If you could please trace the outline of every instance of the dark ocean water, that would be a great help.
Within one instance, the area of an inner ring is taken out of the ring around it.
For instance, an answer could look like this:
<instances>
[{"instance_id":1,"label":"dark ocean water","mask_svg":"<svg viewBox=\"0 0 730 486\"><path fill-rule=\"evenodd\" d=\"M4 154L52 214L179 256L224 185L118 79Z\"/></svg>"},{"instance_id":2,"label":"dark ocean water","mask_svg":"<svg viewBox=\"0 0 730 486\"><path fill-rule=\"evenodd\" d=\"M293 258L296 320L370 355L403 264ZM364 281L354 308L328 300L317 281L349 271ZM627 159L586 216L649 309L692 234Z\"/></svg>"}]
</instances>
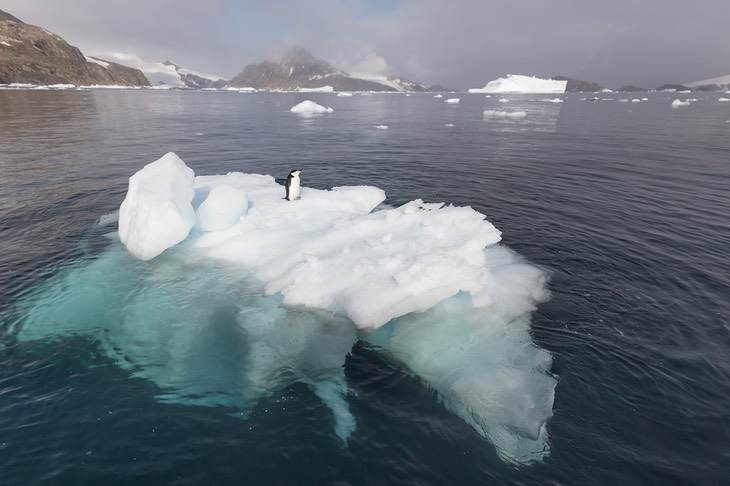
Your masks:
<instances>
[{"instance_id":1,"label":"dark ocean water","mask_svg":"<svg viewBox=\"0 0 730 486\"><path fill-rule=\"evenodd\" d=\"M620 101L624 94L604 94L599 102L571 93L559 104L542 95L492 96L460 93L461 103L452 106L430 95L239 94L226 92L0 90L0 483L11 484L728 484L730 466L730 102L717 101L724 94L649 93L642 102ZM436 395L406 370L359 342L345 362L350 407L359 424L345 449L333 434L331 413L305 385L292 385L279 395L263 399L246 421L230 416L227 410L159 402L157 386L117 366L88 335L19 343L16 336L23 317L22 302L55 275L80 260L94 260L109 244L103 219L120 207L130 175L170 150L176 152L198 175L238 171L269 174L282 179L292 167L301 167L306 187L372 184L385 190L394 205L416 199L472 206L502 231L503 243L550 273L551 298L532 317L532 340L553 355L553 372L558 378L552 417L547 424L552 450L545 461L518 468L501 460L490 443L441 405ZM306 98L335 109L333 114L309 118L296 117L288 109ZM483 110L527 111L525 119L484 118ZM672 109L673 99L697 99L688 106Z\"/></svg>"}]
</instances>

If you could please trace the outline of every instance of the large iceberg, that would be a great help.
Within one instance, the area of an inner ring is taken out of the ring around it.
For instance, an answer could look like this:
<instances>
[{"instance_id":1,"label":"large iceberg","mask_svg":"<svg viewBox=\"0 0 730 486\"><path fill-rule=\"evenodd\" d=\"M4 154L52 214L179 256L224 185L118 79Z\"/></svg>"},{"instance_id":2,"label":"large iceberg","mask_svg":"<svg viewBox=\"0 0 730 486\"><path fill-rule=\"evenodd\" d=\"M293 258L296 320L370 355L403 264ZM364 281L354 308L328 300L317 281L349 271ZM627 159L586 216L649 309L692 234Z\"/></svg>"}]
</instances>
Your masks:
<instances>
[{"instance_id":1,"label":"large iceberg","mask_svg":"<svg viewBox=\"0 0 730 486\"><path fill-rule=\"evenodd\" d=\"M517 75L508 75L504 78L500 78L488 82L486 86L482 88L473 88L468 90L469 93L520 93L543 94L557 94L566 92L567 80L542 79L533 76Z\"/></svg>"},{"instance_id":2,"label":"large iceberg","mask_svg":"<svg viewBox=\"0 0 730 486\"><path fill-rule=\"evenodd\" d=\"M284 200L284 188L270 176L239 173L198 177L172 152L135 173L119 214L119 239L97 258L70 266L22 304L24 317L16 324L20 342L76 334L92 334L105 352L121 366L161 387L161 401L232 408L244 419L263 396L275 395L294 382L306 383L334 413L336 433L345 445L356 429L344 368L345 358L359 339L406 367L436 392L444 405L494 444L498 455L508 462L522 464L542 459L550 451L546 421L551 417L556 379L551 373L552 356L535 345L530 336L530 314L547 297L546 274L499 244L500 232L474 209L415 200L398 207L384 207L385 192L370 186L335 187L328 191L303 187L300 201ZM154 179L162 190L155 194L147 187Z\"/></svg>"}]
</instances>

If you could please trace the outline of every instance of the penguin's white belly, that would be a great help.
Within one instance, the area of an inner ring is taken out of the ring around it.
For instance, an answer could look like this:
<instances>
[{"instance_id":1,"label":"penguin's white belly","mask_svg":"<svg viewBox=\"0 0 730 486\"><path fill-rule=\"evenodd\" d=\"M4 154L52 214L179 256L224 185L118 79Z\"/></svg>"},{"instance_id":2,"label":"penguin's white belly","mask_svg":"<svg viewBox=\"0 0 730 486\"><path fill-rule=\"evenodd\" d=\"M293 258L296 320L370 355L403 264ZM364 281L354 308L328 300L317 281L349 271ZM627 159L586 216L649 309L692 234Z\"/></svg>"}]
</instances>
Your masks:
<instances>
[{"instance_id":1,"label":"penguin's white belly","mask_svg":"<svg viewBox=\"0 0 730 486\"><path fill-rule=\"evenodd\" d=\"M300 181L297 177L296 179L292 179L289 186L289 200L293 200L301 198L300 197Z\"/></svg>"}]
</instances>

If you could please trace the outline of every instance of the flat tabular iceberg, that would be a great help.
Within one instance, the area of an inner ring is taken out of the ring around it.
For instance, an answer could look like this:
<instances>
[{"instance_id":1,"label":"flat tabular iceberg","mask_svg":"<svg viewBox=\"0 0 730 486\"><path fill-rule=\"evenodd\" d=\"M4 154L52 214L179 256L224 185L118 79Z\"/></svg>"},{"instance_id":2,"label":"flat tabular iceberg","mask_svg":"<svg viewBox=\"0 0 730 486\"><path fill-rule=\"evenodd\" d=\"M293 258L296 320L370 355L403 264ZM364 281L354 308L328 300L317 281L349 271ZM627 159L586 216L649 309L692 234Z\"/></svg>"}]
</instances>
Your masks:
<instances>
[{"instance_id":1,"label":"flat tabular iceberg","mask_svg":"<svg viewBox=\"0 0 730 486\"><path fill-rule=\"evenodd\" d=\"M567 81L563 80L543 79L532 76L516 75L507 75L507 77L491 81L483 88L472 88L467 91L471 93L532 93L536 94L559 93L564 93L567 85Z\"/></svg>"},{"instance_id":2,"label":"flat tabular iceberg","mask_svg":"<svg viewBox=\"0 0 730 486\"><path fill-rule=\"evenodd\" d=\"M361 338L416 374L438 394L444 405L494 444L504 461L527 464L548 455L549 445L546 422L551 415L556 380L550 373L552 357L533 343L530 336L530 314L547 296L545 274L499 244L500 232L473 208L412 201L400 207L376 209L386 198L382 190L371 186L337 187L326 191L303 187L300 201L284 201L284 189L269 176L239 173L191 177L191 170L172 152L142 169L132 179L123 207L135 206L119 213L120 240L98 258L72 267L22 304L24 317L18 324L20 342L74 333L90 333L119 365L163 388L161 400L197 405L235 407L245 419L261 397L277 393L295 381L307 384L327 405L335 416L335 431L345 444L357 428L348 403L349 392L343 366L355 341ZM139 198L141 183L154 177L166 190L155 198ZM161 227L155 218L139 218L143 214L163 214L174 205L169 224ZM133 248L166 247L154 258ZM188 236L178 243L180 232Z\"/></svg>"},{"instance_id":3,"label":"flat tabular iceberg","mask_svg":"<svg viewBox=\"0 0 730 486\"><path fill-rule=\"evenodd\" d=\"M306 88L300 87L295 90L302 93L330 93L334 92L334 88L331 86L321 86L323 87L311 88Z\"/></svg>"},{"instance_id":4,"label":"flat tabular iceberg","mask_svg":"<svg viewBox=\"0 0 730 486\"><path fill-rule=\"evenodd\" d=\"M483 113L483 117L488 118L504 118L521 119L527 117L527 112L521 110L519 111L511 111L489 110L484 110Z\"/></svg>"}]
</instances>

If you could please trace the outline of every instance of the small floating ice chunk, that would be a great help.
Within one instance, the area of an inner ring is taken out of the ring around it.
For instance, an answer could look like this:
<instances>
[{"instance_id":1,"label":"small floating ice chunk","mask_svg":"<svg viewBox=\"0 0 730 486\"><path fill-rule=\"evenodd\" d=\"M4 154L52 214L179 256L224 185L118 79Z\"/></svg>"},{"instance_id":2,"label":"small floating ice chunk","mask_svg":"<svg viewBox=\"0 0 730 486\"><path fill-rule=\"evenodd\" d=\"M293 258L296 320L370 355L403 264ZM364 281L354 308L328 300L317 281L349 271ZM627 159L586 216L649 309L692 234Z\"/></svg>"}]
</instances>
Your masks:
<instances>
[{"instance_id":1,"label":"small floating ice chunk","mask_svg":"<svg viewBox=\"0 0 730 486\"><path fill-rule=\"evenodd\" d=\"M174 152L169 152L161 158L147 165L130 178L128 192L120 207L119 220L119 236L128 251L141 260L150 260L169 248L184 240L188 235L195 222L195 213L191 203L195 193L193 188L194 180L194 173Z\"/></svg>"},{"instance_id":2,"label":"small floating ice chunk","mask_svg":"<svg viewBox=\"0 0 730 486\"><path fill-rule=\"evenodd\" d=\"M107 214L101 216L97 222L97 226L102 227L108 226L114 224L118 224L119 218L119 211L114 211L114 212Z\"/></svg>"},{"instance_id":3,"label":"small floating ice chunk","mask_svg":"<svg viewBox=\"0 0 730 486\"><path fill-rule=\"evenodd\" d=\"M387 130L388 128L388 126L386 125L376 125L375 128L379 130Z\"/></svg>"},{"instance_id":4,"label":"small floating ice chunk","mask_svg":"<svg viewBox=\"0 0 730 486\"><path fill-rule=\"evenodd\" d=\"M450 98L445 100L445 103L450 104L457 104L460 102L460 98Z\"/></svg>"},{"instance_id":5,"label":"small floating ice chunk","mask_svg":"<svg viewBox=\"0 0 730 486\"><path fill-rule=\"evenodd\" d=\"M434 98L440 98L444 97L440 94L436 94L435 96L434 94Z\"/></svg>"},{"instance_id":6,"label":"small floating ice chunk","mask_svg":"<svg viewBox=\"0 0 730 486\"><path fill-rule=\"evenodd\" d=\"M335 111L332 108L323 106L316 103L310 100L306 100L289 109L291 112L303 115L307 115L323 113L331 113Z\"/></svg>"},{"instance_id":7,"label":"small floating ice chunk","mask_svg":"<svg viewBox=\"0 0 730 486\"><path fill-rule=\"evenodd\" d=\"M486 118L504 118L521 119L526 117L527 113L524 111L511 111L513 112L508 111L490 110L485 110L482 115Z\"/></svg>"},{"instance_id":8,"label":"small floating ice chunk","mask_svg":"<svg viewBox=\"0 0 730 486\"><path fill-rule=\"evenodd\" d=\"M543 100L546 102L555 103L563 103L564 100L560 98L555 98L551 99L547 99Z\"/></svg>"},{"instance_id":9,"label":"small floating ice chunk","mask_svg":"<svg viewBox=\"0 0 730 486\"><path fill-rule=\"evenodd\" d=\"M717 100L721 102L726 102L730 101L730 98L729 98L722 97Z\"/></svg>"},{"instance_id":10,"label":"small floating ice chunk","mask_svg":"<svg viewBox=\"0 0 730 486\"><path fill-rule=\"evenodd\" d=\"M500 98L498 101L498 102L503 103L508 103L509 101L508 99L504 98Z\"/></svg>"},{"instance_id":11,"label":"small floating ice chunk","mask_svg":"<svg viewBox=\"0 0 730 486\"><path fill-rule=\"evenodd\" d=\"M675 99L671 104L672 108L675 108L685 106L689 106L691 102L687 101L683 101L679 99Z\"/></svg>"}]
</instances>

